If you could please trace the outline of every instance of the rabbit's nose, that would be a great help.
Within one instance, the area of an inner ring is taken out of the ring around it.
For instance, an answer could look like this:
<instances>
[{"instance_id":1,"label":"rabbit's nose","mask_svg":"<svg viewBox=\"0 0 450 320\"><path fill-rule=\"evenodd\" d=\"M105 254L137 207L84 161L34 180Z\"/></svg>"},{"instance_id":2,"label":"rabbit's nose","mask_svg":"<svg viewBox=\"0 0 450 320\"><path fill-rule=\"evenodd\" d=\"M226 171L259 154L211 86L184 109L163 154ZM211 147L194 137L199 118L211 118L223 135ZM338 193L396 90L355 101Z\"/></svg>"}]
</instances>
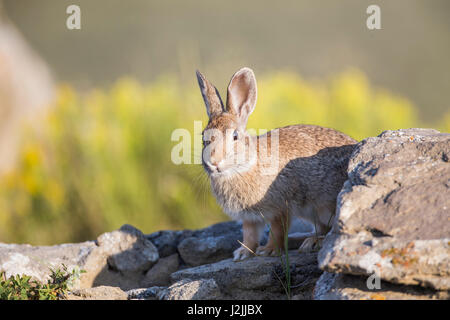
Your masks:
<instances>
[{"instance_id":1,"label":"rabbit's nose","mask_svg":"<svg viewBox=\"0 0 450 320\"><path fill-rule=\"evenodd\" d=\"M220 166L221 162L216 160L211 160L210 165L211 169L213 169L213 171L221 172L221 170Z\"/></svg>"},{"instance_id":2,"label":"rabbit's nose","mask_svg":"<svg viewBox=\"0 0 450 320\"><path fill-rule=\"evenodd\" d=\"M215 171L215 170L217 167L217 161L211 160L207 161L206 162L207 166L213 171Z\"/></svg>"}]
</instances>

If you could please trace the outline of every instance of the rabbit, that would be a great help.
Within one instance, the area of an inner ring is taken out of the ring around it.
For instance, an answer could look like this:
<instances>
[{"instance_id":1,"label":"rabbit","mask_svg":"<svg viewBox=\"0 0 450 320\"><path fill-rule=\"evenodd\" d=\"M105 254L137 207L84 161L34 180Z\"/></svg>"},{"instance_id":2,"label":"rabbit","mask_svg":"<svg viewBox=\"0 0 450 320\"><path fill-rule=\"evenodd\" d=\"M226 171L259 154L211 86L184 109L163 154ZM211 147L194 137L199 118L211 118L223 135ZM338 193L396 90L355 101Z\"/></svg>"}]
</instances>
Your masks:
<instances>
[{"instance_id":1,"label":"rabbit","mask_svg":"<svg viewBox=\"0 0 450 320\"><path fill-rule=\"evenodd\" d=\"M197 70L197 78L209 120L203 131L202 165L210 180L212 192L222 209L234 220L242 220L243 232L243 244L233 252L233 261L243 260L253 255L271 256L281 254L285 246L285 237L289 228L291 217L295 216L315 224L315 232L303 242L299 250L304 251L312 251L318 240L314 235L323 236L329 231L330 221L335 213L337 196L347 177L347 169L349 158L357 141L336 130L315 125L292 125L275 129L259 136L251 135L246 128L248 118L255 108L257 100L257 87L254 72L245 66L233 75L228 85L226 104L224 105L217 89ZM270 223L270 234L266 245L259 246L261 231L266 223ZM273 150L277 156L275 160L261 156L269 153Z\"/></svg>"}]
</instances>

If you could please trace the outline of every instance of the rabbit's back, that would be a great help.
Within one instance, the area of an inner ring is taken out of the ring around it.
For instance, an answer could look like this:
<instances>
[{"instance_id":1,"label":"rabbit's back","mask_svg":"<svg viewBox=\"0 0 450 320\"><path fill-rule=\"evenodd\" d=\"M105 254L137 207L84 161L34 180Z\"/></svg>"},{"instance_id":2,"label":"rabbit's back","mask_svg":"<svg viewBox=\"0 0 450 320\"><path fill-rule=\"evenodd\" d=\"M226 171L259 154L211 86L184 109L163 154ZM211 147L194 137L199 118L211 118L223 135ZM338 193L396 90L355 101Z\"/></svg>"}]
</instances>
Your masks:
<instances>
[{"instance_id":1,"label":"rabbit's back","mask_svg":"<svg viewBox=\"0 0 450 320\"><path fill-rule=\"evenodd\" d=\"M310 125L294 125L276 129L256 138L259 154L270 154L270 150L263 149L275 147L274 142L271 138L277 131L278 139L278 150L277 161L265 162L259 162L250 170L225 179L211 180L212 188L219 203L229 215L238 218L245 214L247 218L256 212L276 213L287 201L300 207L304 207L321 205L329 207L335 203L337 195L347 177L346 171L349 158L356 141L344 134L333 129ZM274 163L277 167L274 171Z\"/></svg>"},{"instance_id":2,"label":"rabbit's back","mask_svg":"<svg viewBox=\"0 0 450 320\"><path fill-rule=\"evenodd\" d=\"M295 158L312 156L316 154L320 151L326 148L338 147L348 145L353 145L357 143L357 141L343 133L334 129L315 125L302 125L292 125L276 129L274 130L278 130L279 137L280 159L290 160ZM346 157L347 152L336 152L338 151L332 153L337 157Z\"/></svg>"},{"instance_id":3,"label":"rabbit's back","mask_svg":"<svg viewBox=\"0 0 450 320\"><path fill-rule=\"evenodd\" d=\"M334 129L311 125L293 125L279 129L279 146L280 158L283 162L280 166L279 181L285 185L277 184L273 187L286 188L293 199L305 205L311 204L315 206L326 205L330 206L335 200L347 177L347 169L349 158L357 141Z\"/></svg>"},{"instance_id":4,"label":"rabbit's back","mask_svg":"<svg viewBox=\"0 0 450 320\"><path fill-rule=\"evenodd\" d=\"M334 129L312 125L294 125L278 129L279 140L279 171L268 191L278 193L277 190L282 190L287 199L291 198L306 203L310 202L319 203L326 201L335 201L338 193L347 177L348 160L357 141Z\"/></svg>"}]
</instances>

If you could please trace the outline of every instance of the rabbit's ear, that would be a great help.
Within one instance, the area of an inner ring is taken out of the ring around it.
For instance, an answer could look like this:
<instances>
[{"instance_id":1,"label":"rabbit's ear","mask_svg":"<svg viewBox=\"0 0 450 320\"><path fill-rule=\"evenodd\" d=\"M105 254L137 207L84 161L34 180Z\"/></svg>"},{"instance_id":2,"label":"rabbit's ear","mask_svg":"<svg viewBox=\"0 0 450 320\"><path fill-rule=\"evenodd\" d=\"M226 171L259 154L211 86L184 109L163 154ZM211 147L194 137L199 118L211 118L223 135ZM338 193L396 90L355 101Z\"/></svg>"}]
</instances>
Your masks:
<instances>
[{"instance_id":1,"label":"rabbit's ear","mask_svg":"<svg viewBox=\"0 0 450 320\"><path fill-rule=\"evenodd\" d=\"M209 118L221 114L224 110L223 104L221 98L217 89L197 70L196 72L198 81L203 98L206 106L206 110Z\"/></svg>"},{"instance_id":2,"label":"rabbit's ear","mask_svg":"<svg viewBox=\"0 0 450 320\"><path fill-rule=\"evenodd\" d=\"M227 111L236 115L237 115L240 120L242 125L246 125L249 116L253 111L255 107L257 98L257 89L255 76L253 72L250 68L242 68L234 74L229 84L227 94Z\"/></svg>"}]
</instances>

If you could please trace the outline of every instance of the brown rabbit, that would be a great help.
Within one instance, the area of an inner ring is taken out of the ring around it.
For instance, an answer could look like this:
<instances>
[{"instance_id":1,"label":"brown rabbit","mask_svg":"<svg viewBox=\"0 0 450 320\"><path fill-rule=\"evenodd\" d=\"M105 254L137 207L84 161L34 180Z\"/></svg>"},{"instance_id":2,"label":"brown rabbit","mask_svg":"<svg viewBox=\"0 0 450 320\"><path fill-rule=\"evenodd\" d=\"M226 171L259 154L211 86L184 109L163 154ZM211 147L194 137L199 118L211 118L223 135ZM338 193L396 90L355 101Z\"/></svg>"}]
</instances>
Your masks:
<instances>
[{"instance_id":1,"label":"brown rabbit","mask_svg":"<svg viewBox=\"0 0 450 320\"><path fill-rule=\"evenodd\" d=\"M347 177L346 171L349 157L356 141L348 136L333 129L312 125L293 125L276 129L259 136L250 135L246 128L248 118L255 108L257 97L256 79L252 70L248 68L242 68L233 75L228 87L225 107L217 90L198 70L197 76L209 119L208 123L203 132L204 147L202 153L202 163L210 178L213 193L224 211L234 219L243 220L243 245L234 252L234 260L243 260L255 252L260 255L274 255L284 248L284 241L291 215L307 220L314 224L316 229L315 234L322 236L328 232L330 221L335 211L337 196ZM271 232L267 245L258 247L262 228L267 221L271 224ZM308 237L302 244L301 250L310 250L317 239Z\"/></svg>"}]
</instances>

